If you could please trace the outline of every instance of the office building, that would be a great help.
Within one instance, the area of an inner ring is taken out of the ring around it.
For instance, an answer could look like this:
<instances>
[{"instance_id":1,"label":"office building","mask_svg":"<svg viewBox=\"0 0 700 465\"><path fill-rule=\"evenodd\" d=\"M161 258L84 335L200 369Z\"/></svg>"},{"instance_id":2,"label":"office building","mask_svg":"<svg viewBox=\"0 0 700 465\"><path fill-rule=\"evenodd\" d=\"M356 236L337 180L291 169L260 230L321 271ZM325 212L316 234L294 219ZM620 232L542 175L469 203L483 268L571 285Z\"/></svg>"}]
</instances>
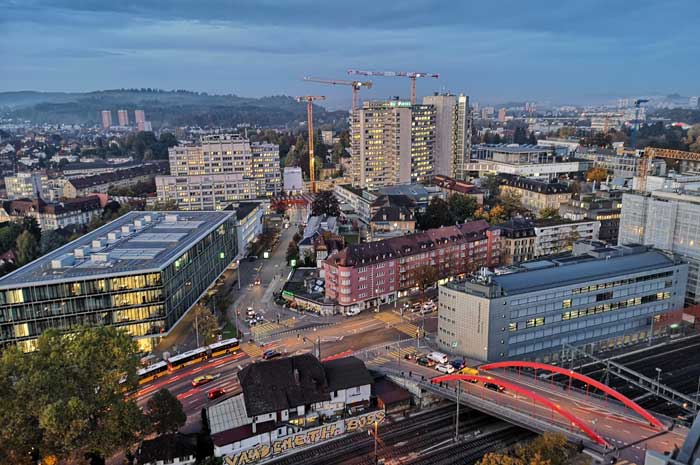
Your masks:
<instances>
[{"instance_id":1,"label":"office building","mask_svg":"<svg viewBox=\"0 0 700 465\"><path fill-rule=\"evenodd\" d=\"M4 177L6 193L8 199L32 199L42 196L44 187L48 185L48 177L46 173L35 171L37 172L20 172L13 176L8 176Z\"/></svg>"},{"instance_id":2,"label":"office building","mask_svg":"<svg viewBox=\"0 0 700 465\"><path fill-rule=\"evenodd\" d=\"M273 144L261 143L251 143L246 139L237 135L227 134L203 136L201 143L181 145L169 149L170 176L157 176L156 183L159 201L176 201L180 209L191 210L224 208L228 203L259 198L269 198L281 192L282 184L279 160L279 147Z\"/></svg>"},{"instance_id":3,"label":"office building","mask_svg":"<svg viewBox=\"0 0 700 465\"><path fill-rule=\"evenodd\" d=\"M140 349L147 352L176 325L236 256L236 221L234 212L131 212L0 278L0 345L17 344L24 351L34 350L37 336L51 328L67 331L80 326L108 325L122 328L135 337Z\"/></svg>"},{"instance_id":4,"label":"office building","mask_svg":"<svg viewBox=\"0 0 700 465\"><path fill-rule=\"evenodd\" d=\"M365 102L353 118L352 132L353 148L351 156L351 176L353 185L362 188L375 189L384 186L396 184L427 181L433 173L435 133L435 108L431 105L413 105L409 102L398 100Z\"/></svg>"},{"instance_id":5,"label":"office building","mask_svg":"<svg viewBox=\"0 0 700 465\"><path fill-rule=\"evenodd\" d=\"M464 95L441 94L437 93L431 96L424 96L423 105L432 105L435 109L434 174L463 179L466 175L464 167L469 161L471 154L472 117L469 108L469 97Z\"/></svg>"},{"instance_id":6,"label":"office building","mask_svg":"<svg viewBox=\"0 0 700 465\"><path fill-rule=\"evenodd\" d=\"M283 173L283 192L290 194L297 194L303 192L303 176L301 167L285 167Z\"/></svg>"},{"instance_id":7,"label":"office building","mask_svg":"<svg viewBox=\"0 0 700 465\"><path fill-rule=\"evenodd\" d=\"M642 341L650 337L654 322L666 313L682 308L689 266L658 251L638 246L603 248L588 248L580 254L527 263L511 274L484 275L439 286L438 346L444 351L482 361L498 361L506 359L556 361L565 344L580 347L589 353Z\"/></svg>"},{"instance_id":8,"label":"office building","mask_svg":"<svg viewBox=\"0 0 700 465\"><path fill-rule=\"evenodd\" d=\"M504 176L500 178L501 183L500 188L501 195L509 193L519 197L522 205L536 215L541 211L545 209L558 211L560 206L570 200L572 193L570 188L567 184L556 182L542 181L531 178L511 176Z\"/></svg>"},{"instance_id":9,"label":"office building","mask_svg":"<svg viewBox=\"0 0 700 465\"><path fill-rule=\"evenodd\" d=\"M127 110L118 110L117 113L119 126L124 127L128 126L129 124L129 119Z\"/></svg>"},{"instance_id":10,"label":"office building","mask_svg":"<svg viewBox=\"0 0 700 465\"><path fill-rule=\"evenodd\" d=\"M112 125L112 118L111 111L109 110L104 110L101 112L101 116L102 128L105 129L109 129Z\"/></svg>"},{"instance_id":11,"label":"office building","mask_svg":"<svg viewBox=\"0 0 700 465\"><path fill-rule=\"evenodd\" d=\"M353 308L362 309L392 302L413 290L417 291L417 278L415 270L425 265L434 267L440 280L449 280L470 272L482 266L493 266L498 264L501 255L500 230L489 226L485 221L480 220L467 223L434 229L379 241L352 245L328 257L323 264L326 278L325 287L326 297L336 302L341 312Z\"/></svg>"},{"instance_id":12,"label":"office building","mask_svg":"<svg viewBox=\"0 0 700 465\"><path fill-rule=\"evenodd\" d=\"M689 305L700 303L700 191L677 192L664 190L659 190L649 193L624 193L622 197L621 221L618 241L620 244L635 243L647 244L663 250L677 254L689 263L687 294L686 300Z\"/></svg>"}]
</instances>

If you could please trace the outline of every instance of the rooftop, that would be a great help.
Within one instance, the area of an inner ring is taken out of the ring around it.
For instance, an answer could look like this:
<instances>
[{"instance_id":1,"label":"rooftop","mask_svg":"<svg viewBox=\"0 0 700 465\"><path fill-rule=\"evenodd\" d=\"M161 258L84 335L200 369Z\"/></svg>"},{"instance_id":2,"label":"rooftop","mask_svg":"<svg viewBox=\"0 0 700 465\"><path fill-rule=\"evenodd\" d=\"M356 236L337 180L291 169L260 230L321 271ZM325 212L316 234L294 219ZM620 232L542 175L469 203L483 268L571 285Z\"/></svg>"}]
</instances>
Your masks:
<instances>
[{"instance_id":1,"label":"rooftop","mask_svg":"<svg viewBox=\"0 0 700 465\"><path fill-rule=\"evenodd\" d=\"M85 279L92 279L160 270L169 264L226 220L233 216L234 212L145 212L133 211L119 218L0 278L0 289Z\"/></svg>"}]
</instances>

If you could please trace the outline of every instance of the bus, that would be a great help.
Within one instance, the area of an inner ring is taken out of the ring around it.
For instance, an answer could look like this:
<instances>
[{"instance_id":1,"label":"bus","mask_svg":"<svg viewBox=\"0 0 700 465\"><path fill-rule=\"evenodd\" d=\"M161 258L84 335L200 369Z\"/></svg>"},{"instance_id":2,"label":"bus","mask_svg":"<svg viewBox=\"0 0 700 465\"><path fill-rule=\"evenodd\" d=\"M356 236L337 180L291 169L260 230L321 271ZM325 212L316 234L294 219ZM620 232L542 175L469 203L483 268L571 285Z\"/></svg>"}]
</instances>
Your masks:
<instances>
[{"instance_id":1,"label":"bus","mask_svg":"<svg viewBox=\"0 0 700 465\"><path fill-rule=\"evenodd\" d=\"M153 364L147 367L137 370L138 381L139 385L141 385L151 381L164 375L168 372L168 362L162 361Z\"/></svg>"},{"instance_id":2,"label":"bus","mask_svg":"<svg viewBox=\"0 0 700 465\"><path fill-rule=\"evenodd\" d=\"M212 358L235 353L240 349L240 344L238 338L232 338L223 340L213 343L208 346L209 352L209 357Z\"/></svg>"},{"instance_id":3,"label":"bus","mask_svg":"<svg viewBox=\"0 0 700 465\"><path fill-rule=\"evenodd\" d=\"M207 358L208 347L205 346L185 352L181 354L170 357L167 362L170 371L174 371L189 365L201 362Z\"/></svg>"}]
</instances>

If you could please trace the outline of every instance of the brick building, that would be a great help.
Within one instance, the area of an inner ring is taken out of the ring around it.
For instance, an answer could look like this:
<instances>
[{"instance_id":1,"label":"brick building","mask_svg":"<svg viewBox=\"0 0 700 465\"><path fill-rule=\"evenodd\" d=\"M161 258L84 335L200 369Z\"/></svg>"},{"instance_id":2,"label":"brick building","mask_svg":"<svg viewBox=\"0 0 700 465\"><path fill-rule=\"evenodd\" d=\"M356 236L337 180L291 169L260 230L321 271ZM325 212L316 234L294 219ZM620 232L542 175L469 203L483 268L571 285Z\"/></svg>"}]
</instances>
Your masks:
<instances>
[{"instance_id":1,"label":"brick building","mask_svg":"<svg viewBox=\"0 0 700 465\"><path fill-rule=\"evenodd\" d=\"M353 245L328 257L323 264L326 280L326 297L337 302L342 312L353 307L361 309L393 301L416 288L416 268L426 265L435 266L439 279L443 282L469 273L481 266L494 266L499 263L501 252L500 229L490 227L487 222L480 220L463 224L428 230L424 232L379 241Z\"/></svg>"}]
</instances>

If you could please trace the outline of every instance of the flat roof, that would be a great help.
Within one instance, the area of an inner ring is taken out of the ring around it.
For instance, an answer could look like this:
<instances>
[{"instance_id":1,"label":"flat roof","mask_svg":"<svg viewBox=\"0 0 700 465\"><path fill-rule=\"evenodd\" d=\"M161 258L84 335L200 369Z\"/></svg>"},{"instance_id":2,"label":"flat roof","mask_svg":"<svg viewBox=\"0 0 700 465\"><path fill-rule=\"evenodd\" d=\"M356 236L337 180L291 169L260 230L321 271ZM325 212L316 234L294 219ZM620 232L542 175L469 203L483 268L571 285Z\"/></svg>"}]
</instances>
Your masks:
<instances>
[{"instance_id":1,"label":"flat roof","mask_svg":"<svg viewBox=\"0 0 700 465\"><path fill-rule=\"evenodd\" d=\"M113 221L0 278L0 289L4 289L114 276L161 270L225 221L236 214L232 211L210 211L166 212L132 211ZM80 249L83 254L75 254L76 249Z\"/></svg>"}]
</instances>

